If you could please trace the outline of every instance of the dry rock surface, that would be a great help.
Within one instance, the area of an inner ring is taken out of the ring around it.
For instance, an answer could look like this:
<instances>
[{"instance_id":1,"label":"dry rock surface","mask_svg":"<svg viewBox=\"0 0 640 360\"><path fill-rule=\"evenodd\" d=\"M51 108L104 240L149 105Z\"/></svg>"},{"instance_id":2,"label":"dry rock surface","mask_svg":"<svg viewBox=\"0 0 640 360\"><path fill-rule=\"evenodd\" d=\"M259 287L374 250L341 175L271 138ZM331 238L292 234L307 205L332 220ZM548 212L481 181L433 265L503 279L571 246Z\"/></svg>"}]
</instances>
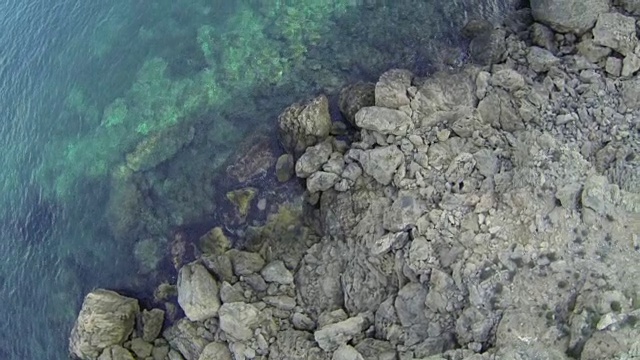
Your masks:
<instances>
[{"instance_id":1,"label":"dry rock surface","mask_svg":"<svg viewBox=\"0 0 640 360\"><path fill-rule=\"evenodd\" d=\"M177 294L186 316L160 332L157 318L165 316L161 309L139 312L133 300L100 291L88 295L71 338L71 352L81 359L386 359L475 360L516 359L640 359L640 157L640 52L633 15L640 8L635 0L612 4L605 0L575 1L531 0L532 10L503 28L470 26L483 33L469 35L477 41L490 41L492 54L476 64L422 78L398 68L383 74L377 84L356 84L342 90L339 103L346 120L355 126L350 143L331 137L327 123L328 103L325 97L286 110L280 120L283 141L295 158L295 174L307 182L307 221L317 234L300 233L295 242L273 240L266 246L248 245L245 250L213 245L200 259L182 269ZM102 295L129 305L104 307L94 297Z\"/></svg>"}]
</instances>

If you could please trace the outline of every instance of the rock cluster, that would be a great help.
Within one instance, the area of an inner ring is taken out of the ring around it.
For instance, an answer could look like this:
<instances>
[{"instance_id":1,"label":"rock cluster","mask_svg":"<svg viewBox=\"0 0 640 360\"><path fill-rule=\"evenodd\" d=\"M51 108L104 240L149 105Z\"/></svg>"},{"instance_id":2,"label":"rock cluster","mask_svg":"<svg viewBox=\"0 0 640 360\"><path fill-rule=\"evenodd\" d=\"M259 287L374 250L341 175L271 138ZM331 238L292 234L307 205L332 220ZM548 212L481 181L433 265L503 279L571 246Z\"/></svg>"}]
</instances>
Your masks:
<instances>
[{"instance_id":1,"label":"rock cluster","mask_svg":"<svg viewBox=\"0 0 640 360\"><path fill-rule=\"evenodd\" d=\"M187 317L166 328L161 340L138 330L127 340L134 324L121 315L106 340L95 341L86 313L108 318L109 311L82 311L72 337L72 352L83 359L114 358L119 351L141 359L470 359L629 359L640 356L640 287L635 280L640 274L640 85L634 76L640 68L639 51L633 16L635 1L622 1L620 9L604 1L531 0L532 12L522 15L523 24L497 29L480 25L472 38L502 43L478 64L420 79L406 70L388 70L377 83L352 85L341 92L340 106L346 119L357 128L350 144L330 136L326 97L286 110L281 119L282 139L294 154L296 176L306 180L309 220L321 234L320 238L300 234L297 244L272 242L267 245L232 250L220 235L200 259L180 269L178 300ZM158 347L168 351L157 358ZM75 344L93 344L89 350ZM88 297L84 307L94 306Z\"/></svg>"}]
</instances>

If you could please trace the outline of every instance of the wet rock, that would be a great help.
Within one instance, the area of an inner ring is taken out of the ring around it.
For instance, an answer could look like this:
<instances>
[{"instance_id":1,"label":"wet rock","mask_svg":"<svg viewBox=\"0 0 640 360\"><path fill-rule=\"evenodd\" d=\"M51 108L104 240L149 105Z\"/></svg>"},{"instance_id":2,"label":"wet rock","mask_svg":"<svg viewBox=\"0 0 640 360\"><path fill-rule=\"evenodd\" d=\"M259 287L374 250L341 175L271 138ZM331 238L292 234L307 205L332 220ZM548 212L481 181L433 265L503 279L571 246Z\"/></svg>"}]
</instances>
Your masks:
<instances>
[{"instance_id":1,"label":"wet rock","mask_svg":"<svg viewBox=\"0 0 640 360\"><path fill-rule=\"evenodd\" d=\"M504 61L506 48L505 42L506 32L504 29L496 28L490 28L474 35L469 47L472 60L477 64L482 65L490 65Z\"/></svg>"},{"instance_id":2,"label":"wet rock","mask_svg":"<svg viewBox=\"0 0 640 360\"><path fill-rule=\"evenodd\" d=\"M296 176L302 178L306 178L315 172L321 169L322 167L328 160L333 151L330 143L326 141L307 148L302 156L296 161L295 170Z\"/></svg>"},{"instance_id":3,"label":"wet rock","mask_svg":"<svg viewBox=\"0 0 640 360\"><path fill-rule=\"evenodd\" d=\"M218 285L213 277L201 263L192 263L184 266L180 269L177 282L178 292L178 302L188 318L192 321L202 321L208 319L217 315L220 305Z\"/></svg>"},{"instance_id":4,"label":"wet rock","mask_svg":"<svg viewBox=\"0 0 640 360\"><path fill-rule=\"evenodd\" d=\"M179 125L152 134L144 139L136 146L135 150L126 156L127 166L134 171L143 171L151 169L174 156L177 152L193 140L196 130L192 127L187 128Z\"/></svg>"},{"instance_id":5,"label":"wet rock","mask_svg":"<svg viewBox=\"0 0 640 360\"><path fill-rule=\"evenodd\" d=\"M155 308L150 310L143 310L142 315L142 338L144 341L151 342L157 338L161 331L163 325L165 312L163 310Z\"/></svg>"},{"instance_id":6,"label":"wet rock","mask_svg":"<svg viewBox=\"0 0 640 360\"><path fill-rule=\"evenodd\" d=\"M373 177L375 180L384 185L390 184L397 169L404 161L404 154L399 150L397 146L393 145L394 146L379 147L362 153L359 160L365 173Z\"/></svg>"},{"instance_id":7,"label":"wet rock","mask_svg":"<svg viewBox=\"0 0 640 360\"><path fill-rule=\"evenodd\" d=\"M374 131L384 135L394 135L403 136L407 134L407 131L413 127L413 123L410 117L403 111L376 106L362 108L356 113L355 118L356 126L362 129Z\"/></svg>"},{"instance_id":8,"label":"wet rock","mask_svg":"<svg viewBox=\"0 0 640 360\"><path fill-rule=\"evenodd\" d=\"M598 16L595 28L593 30L593 40L595 44L608 47L625 56L633 53L638 41L636 34L636 22L634 18L617 13L603 13Z\"/></svg>"},{"instance_id":9,"label":"wet rock","mask_svg":"<svg viewBox=\"0 0 640 360\"><path fill-rule=\"evenodd\" d=\"M234 181L241 185L246 185L251 182L258 181L265 178L277 161L274 148L273 140L268 136L259 131L256 131L248 136L238 147L234 154L227 161L226 173Z\"/></svg>"},{"instance_id":10,"label":"wet rock","mask_svg":"<svg viewBox=\"0 0 640 360\"><path fill-rule=\"evenodd\" d=\"M312 174L307 180L307 189L311 194L315 193L328 190L332 188L340 180L340 176L334 173L327 172L323 171L319 171Z\"/></svg>"},{"instance_id":11,"label":"wet rock","mask_svg":"<svg viewBox=\"0 0 640 360\"><path fill-rule=\"evenodd\" d=\"M81 359L96 359L103 350L113 345L122 345L132 332L136 317L140 310L137 300L122 296L112 291L99 289L88 294L85 298L77 320L73 327L69 341L69 351L75 356Z\"/></svg>"},{"instance_id":12,"label":"wet rock","mask_svg":"<svg viewBox=\"0 0 640 360\"><path fill-rule=\"evenodd\" d=\"M221 227L214 227L199 239L199 246L201 251L206 254L223 254L231 248L231 242L224 232Z\"/></svg>"},{"instance_id":13,"label":"wet rock","mask_svg":"<svg viewBox=\"0 0 640 360\"><path fill-rule=\"evenodd\" d=\"M261 274L266 281L285 285L292 284L294 279L290 271L285 267L284 262L280 260L276 260L268 264L261 270Z\"/></svg>"},{"instance_id":14,"label":"wet rock","mask_svg":"<svg viewBox=\"0 0 640 360\"><path fill-rule=\"evenodd\" d=\"M294 157L290 154L282 154L278 159L276 163L276 167L275 169L277 178L279 182L287 182L293 177L294 173Z\"/></svg>"},{"instance_id":15,"label":"wet rock","mask_svg":"<svg viewBox=\"0 0 640 360\"><path fill-rule=\"evenodd\" d=\"M204 329L191 322L186 319L181 319L172 326L164 331L163 336L169 343L172 349L176 350L187 360L198 360L200 355L208 343L213 341L213 335ZM171 358L171 353L169 357Z\"/></svg>"},{"instance_id":16,"label":"wet rock","mask_svg":"<svg viewBox=\"0 0 640 360\"><path fill-rule=\"evenodd\" d=\"M341 90L339 98L339 107L341 112L347 121L353 125L356 125L355 118L356 113L361 109L365 107L375 106L375 84L369 83L364 83L360 82L360 83L353 84L346 87Z\"/></svg>"},{"instance_id":17,"label":"wet rock","mask_svg":"<svg viewBox=\"0 0 640 360\"><path fill-rule=\"evenodd\" d=\"M531 3L532 14L535 20L549 26L556 31L564 33L569 32L577 34L581 34L592 28L600 14L605 13L609 10L609 0L532 0Z\"/></svg>"},{"instance_id":18,"label":"wet rock","mask_svg":"<svg viewBox=\"0 0 640 360\"><path fill-rule=\"evenodd\" d=\"M229 201L233 206L235 210L234 216L236 221L243 222L245 221L251 207L251 203L258 193L258 189L253 187L245 187L247 188L238 189L227 192L226 196Z\"/></svg>"},{"instance_id":19,"label":"wet rock","mask_svg":"<svg viewBox=\"0 0 640 360\"><path fill-rule=\"evenodd\" d=\"M314 333L314 337L320 348L326 351L334 351L341 345L345 344L363 331L367 325L367 320L362 316L357 316L337 323L328 325L318 330Z\"/></svg>"},{"instance_id":20,"label":"wet rock","mask_svg":"<svg viewBox=\"0 0 640 360\"><path fill-rule=\"evenodd\" d=\"M278 119L280 139L286 150L295 155L302 154L307 147L317 144L329 135L332 127L332 122L330 117L327 97L323 95L303 104L298 103L290 106L280 115Z\"/></svg>"},{"instance_id":21,"label":"wet rock","mask_svg":"<svg viewBox=\"0 0 640 360\"><path fill-rule=\"evenodd\" d=\"M232 303L226 303L221 306L219 311L220 323L220 329L226 334L228 338L234 341L244 341L253 337L253 330L258 325L259 319L259 310L251 304L240 302L234 302Z\"/></svg>"},{"instance_id":22,"label":"wet rock","mask_svg":"<svg viewBox=\"0 0 640 360\"><path fill-rule=\"evenodd\" d=\"M205 347L198 360L233 360L232 355L228 348L227 344L216 342L212 342Z\"/></svg>"},{"instance_id":23,"label":"wet rock","mask_svg":"<svg viewBox=\"0 0 640 360\"><path fill-rule=\"evenodd\" d=\"M407 90L411 85L412 75L410 71L402 69L392 69L382 74L375 86L375 106L393 109L398 109L403 106L409 105L410 101L407 95Z\"/></svg>"}]
</instances>

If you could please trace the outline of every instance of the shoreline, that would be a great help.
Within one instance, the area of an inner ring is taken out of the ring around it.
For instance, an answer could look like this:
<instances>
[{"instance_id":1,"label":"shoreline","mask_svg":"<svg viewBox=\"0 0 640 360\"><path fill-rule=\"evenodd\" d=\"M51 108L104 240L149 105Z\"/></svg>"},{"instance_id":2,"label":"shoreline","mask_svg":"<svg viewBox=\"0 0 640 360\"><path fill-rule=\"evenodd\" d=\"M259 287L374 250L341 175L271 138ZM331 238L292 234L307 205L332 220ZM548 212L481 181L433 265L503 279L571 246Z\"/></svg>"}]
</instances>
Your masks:
<instances>
[{"instance_id":1,"label":"shoreline","mask_svg":"<svg viewBox=\"0 0 640 360\"><path fill-rule=\"evenodd\" d=\"M176 288L179 305L187 316L164 330L162 325L166 309L141 310L137 301L101 289L88 294L70 338L70 352L81 359L417 359L486 359L501 358L598 359L638 355L640 288L627 280L640 276L637 264L640 259L640 85L634 76L640 68L640 52L634 19L624 8L610 7L608 0L590 0L593 11L585 15L569 5L576 1L534 1L531 22L524 13L501 28L476 20L464 28L471 39L471 56L475 63L453 72L443 71L421 79L406 70L393 69L383 73L376 84L352 84L340 93L340 112L355 127L352 144L336 139L326 96L289 106L278 119L283 146L295 157L294 175L307 181L306 209L283 210L248 238L243 249L235 249L223 232L213 232L200 241L200 259L181 267ZM553 13L540 11L541 3L556 9ZM632 0L624 6L634 12Z\"/></svg>"}]
</instances>

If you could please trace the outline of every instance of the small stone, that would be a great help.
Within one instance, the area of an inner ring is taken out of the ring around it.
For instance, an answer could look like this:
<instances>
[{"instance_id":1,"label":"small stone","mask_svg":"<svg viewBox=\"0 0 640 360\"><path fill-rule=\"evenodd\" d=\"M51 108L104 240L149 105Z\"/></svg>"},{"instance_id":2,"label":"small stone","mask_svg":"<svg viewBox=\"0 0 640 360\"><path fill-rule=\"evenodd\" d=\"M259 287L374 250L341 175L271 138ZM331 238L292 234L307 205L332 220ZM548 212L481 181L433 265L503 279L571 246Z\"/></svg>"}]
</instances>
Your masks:
<instances>
[{"instance_id":1,"label":"small stone","mask_svg":"<svg viewBox=\"0 0 640 360\"><path fill-rule=\"evenodd\" d=\"M332 360L364 360L364 357L356 349L349 345L344 344L346 345L342 345L333 353Z\"/></svg>"},{"instance_id":2,"label":"small stone","mask_svg":"<svg viewBox=\"0 0 640 360\"><path fill-rule=\"evenodd\" d=\"M315 193L329 190L337 183L340 177L336 174L323 171L319 171L312 174L307 180L307 190L311 193Z\"/></svg>"},{"instance_id":3,"label":"small stone","mask_svg":"<svg viewBox=\"0 0 640 360\"><path fill-rule=\"evenodd\" d=\"M315 324L313 320L307 316L301 313L295 313L292 317L292 323L294 327L295 328L299 330L311 331L315 328Z\"/></svg>"},{"instance_id":4,"label":"small stone","mask_svg":"<svg viewBox=\"0 0 640 360\"><path fill-rule=\"evenodd\" d=\"M152 350L152 355L153 360L165 360L168 355L169 351L169 346L163 345L161 346L155 346Z\"/></svg>"},{"instance_id":5,"label":"small stone","mask_svg":"<svg viewBox=\"0 0 640 360\"><path fill-rule=\"evenodd\" d=\"M315 172L321 169L322 165L327 161L332 153L332 145L328 142L323 142L321 143L310 147L305 150L304 154L300 157L296 163L295 168L296 175L301 178L307 178Z\"/></svg>"},{"instance_id":6,"label":"small stone","mask_svg":"<svg viewBox=\"0 0 640 360\"><path fill-rule=\"evenodd\" d=\"M630 77L634 75L640 68L640 57L632 53L623 58L621 76L626 77Z\"/></svg>"},{"instance_id":7,"label":"small stone","mask_svg":"<svg viewBox=\"0 0 640 360\"><path fill-rule=\"evenodd\" d=\"M381 147L366 151L362 155L359 160L365 172L383 185L390 185L396 170L404 160L404 154L399 150L397 146L393 145L391 146Z\"/></svg>"},{"instance_id":8,"label":"small stone","mask_svg":"<svg viewBox=\"0 0 640 360\"><path fill-rule=\"evenodd\" d=\"M275 167L276 176L279 182L286 182L292 178L294 173L294 157L290 154L282 154L277 160Z\"/></svg>"},{"instance_id":9,"label":"small stone","mask_svg":"<svg viewBox=\"0 0 640 360\"><path fill-rule=\"evenodd\" d=\"M619 59L614 57L608 57L606 61L605 67L605 71L611 75L617 77L621 75L622 67L622 60Z\"/></svg>"},{"instance_id":10,"label":"small stone","mask_svg":"<svg viewBox=\"0 0 640 360\"><path fill-rule=\"evenodd\" d=\"M163 325L165 312L160 309L155 308L151 310L143 310L142 315L142 323L143 327L142 338L144 341L151 342L157 338L161 331Z\"/></svg>"},{"instance_id":11,"label":"small stone","mask_svg":"<svg viewBox=\"0 0 640 360\"><path fill-rule=\"evenodd\" d=\"M525 81L523 76L516 71L511 69L505 69L495 72L492 77L491 81L494 86L498 86L503 88L508 91L512 92L521 89L525 86Z\"/></svg>"},{"instance_id":12,"label":"small stone","mask_svg":"<svg viewBox=\"0 0 640 360\"><path fill-rule=\"evenodd\" d=\"M268 264L261 270L261 274L265 281L272 283L282 284L285 285L292 284L294 279L292 274L285 266L283 260L276 260Z\"/></svg>"},{"instance_id":13,"label":"small stone","mask_svg":"<svg viewBox=\"0 0 640 360\"><path fill-rule=\"evenodd\" d=\"M216 342L212 342L205 347L198 360L233 360L232 355L228 348L227 344Z\"/></svg>"},{"instance_id":14,"label":"small stone","mask_svg":"<svg viewBox=\"0 0 640 360\"><path fill-rule=\"evenodd\" d=\"M287 296L282 295L278 296L265 296L263 299L264 302L269 305L281 310L290 311L294 309L296 305L296 302L294 298Z\"/></svg>"},{"instance_id":15,"label":"small stone","mask_svg":"<svg viewBox=\"0 0 640 360\"><path fill-rule=\"evenodd\" d=\"M243 280L246 284L250 286L253 291L257 293L261 292L265 292L267 290L268 286L265 281L259 274L254 273L246 276L243 276Z\"/></svg>"},{"instance_id":16,"label":"small stone","mask_svg":"<svg viewBox=\"0 0 640 360\"><path fill-rule=\"evenodd\" d=\"M327 325L314 333L314 337L320 348L326 351L334 351L341 345L345 344L363 331L368 323L363 316L359 315L334 324Z\"/></svg>"},{"instance_id":17,"label":"small stone","mask_svg":"<svg viewBox=\"0 0 640 360\"><path fill-rule=\"evenodd\" d=\"M536 72L540 73L549 71L551 67L555 66L559 64L560 60L556 57L549 51L540 47L532 46L529 50L527 56L527 60L531 69Z\"/></svg>"},{"instance_id":18,"label":"small stone","mask_svg":"<svg viewBox=\"0 0 640 360\"><path fill-rule=\"evenodd\" d=\"M135 353L137 357L141 358L145 358L152 355L153 345L147 342L140 338L135 338L131 340L131 342L130 349Z\"/></svg>"},{"instance_id":19,"label":"small stone","mask_svg":"<svg viewBox=\"0 0 640 360\"><path fill-rule=\"evenodd\" d=\"M592 39L586 39L578 43L576 47L579 53L592 63L597 63L609 56L611 52L611 49L606 47L600 46L594 43Z\"/></svg>"},{"instance_id":20,"label":"small stone","mask_svg":"<svg viewBox=\"0 0 640 360\"><path fill-rule=\"evenodd\" d=\"M609 11L609 0L531 0L532 14L535 20L549 26L554 30L560 32L565 33L569 32L577 34L581 34L592 28L597 19L599 14Z\"/></svg>"}]
</instances>

